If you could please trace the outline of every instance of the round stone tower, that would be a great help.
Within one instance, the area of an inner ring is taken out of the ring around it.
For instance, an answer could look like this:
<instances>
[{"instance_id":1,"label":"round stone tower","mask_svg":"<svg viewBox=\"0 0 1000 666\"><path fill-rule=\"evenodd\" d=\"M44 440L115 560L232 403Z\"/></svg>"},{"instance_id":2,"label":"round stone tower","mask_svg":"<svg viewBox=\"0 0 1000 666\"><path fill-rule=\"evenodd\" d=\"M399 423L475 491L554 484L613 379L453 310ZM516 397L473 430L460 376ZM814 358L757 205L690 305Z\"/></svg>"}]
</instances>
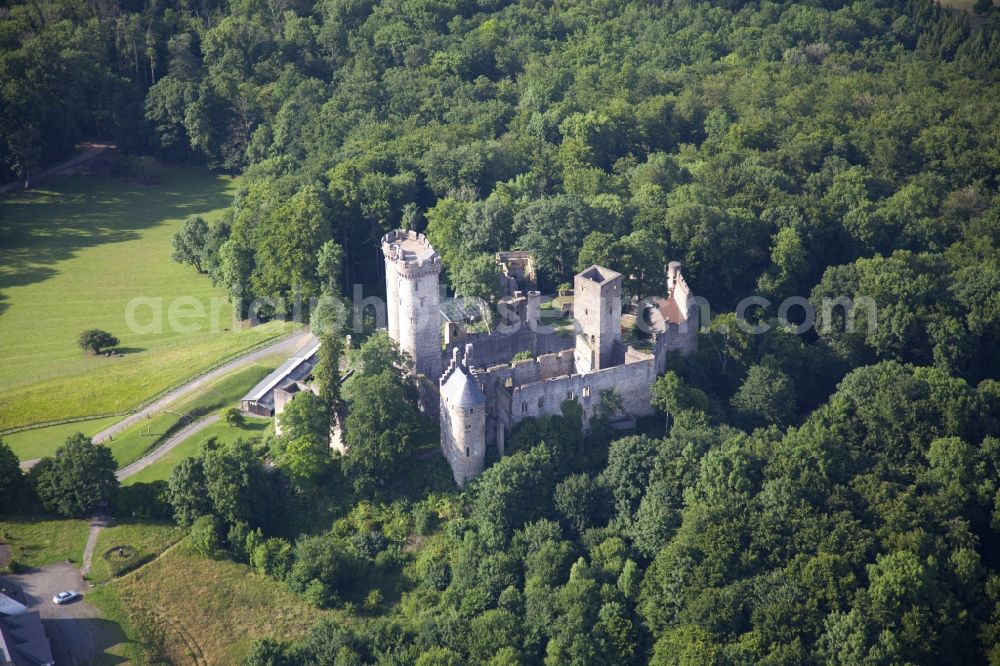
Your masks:
<instances>
[{"instance_id":1,"label":"round stone tower","mask_svg":"<svg viewBox=\"0 0 1000 666\"><path fill-rule=\"evenodd\" d=\"M442 267L440 258L425 236L412 231L397 230L382 237L382 249L385 261L386 277L388 329L390 337L398 343L401 350L411 355L416 373L424 375L436 382L441 377L441 341L439 295L439 274Z\"/></svg>"},{"instance_id":2,"label":"round stone tower","mask_svg":"<svg viewBox=\"0 0 1000 666\"><path fill-rule=\"evenodd\" d=\"M456 482L460 487L484 471L485 461L486 397L465 364L468 359L458 360L458 348L454 348L452 361L441 381L441 397L440 420L442 449L450 465Z\"/></svg>"}]
</instances>

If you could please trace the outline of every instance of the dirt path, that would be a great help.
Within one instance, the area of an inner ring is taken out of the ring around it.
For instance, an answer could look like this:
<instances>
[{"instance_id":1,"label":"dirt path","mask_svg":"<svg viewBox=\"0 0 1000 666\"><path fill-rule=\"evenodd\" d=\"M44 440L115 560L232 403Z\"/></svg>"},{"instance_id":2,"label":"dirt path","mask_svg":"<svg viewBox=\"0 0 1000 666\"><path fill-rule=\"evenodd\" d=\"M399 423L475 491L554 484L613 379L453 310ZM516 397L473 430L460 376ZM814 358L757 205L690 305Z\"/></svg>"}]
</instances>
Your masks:
<instances>
[{"instance_id":1,"label":"dirt path","mask_svg":"<svg viewBox=\"0 0 1000 666\"><path fill-rule=\"evenodd\" d=\"M111 520L109 515L102 513L98 513L92 518L90 523L87 542L83 554L81 562L80 575L85 577L89 572L91 567L93 554L96 544L97 538L102 528L110 524Z\"/></svg>"},{"instance_id":2,"label":"dirt path","mask_svg":"<svg viewBox=\"0 0 1000 666\"><path fill-rule=\"evenodd\" d=\"M118 432L156 412L161 411L177 400L189 395L212 381L274 353L281 352L293 353L312 340L312 334L306 330L268 346L233 360L211 371L172 391L142 410L131 415L99 432L92 438L94 442L101 442Z\"/></svg>"},{"instance_id":3,"label":"dirt path","mask_svg":"<svg viewBox=\"0 0 1000 666\"><path fill-rule=\"evenodd\" d=\"M98 143L84 143L79 146L80 150L77 154L65 161L42 170L31 176L32 186L43 179L81 165L95 158L104 153L115 149L115 145ZM23 179L0 187L0 195L15 191L24 191Z\"/></svg>"},{"instance_id":4,"label":"dirt path","mask_svg":"<svg viewBox=\"0 0 1000 666\"><path fill-rule=\"evenodd\" d=\"M214 414L193 422L176 433L151 452L116 472L118 480L122 481L144 469L164 456L177 445L189 438L198 432L220 420L219 414Z\"/></svg>"}]
</instances>

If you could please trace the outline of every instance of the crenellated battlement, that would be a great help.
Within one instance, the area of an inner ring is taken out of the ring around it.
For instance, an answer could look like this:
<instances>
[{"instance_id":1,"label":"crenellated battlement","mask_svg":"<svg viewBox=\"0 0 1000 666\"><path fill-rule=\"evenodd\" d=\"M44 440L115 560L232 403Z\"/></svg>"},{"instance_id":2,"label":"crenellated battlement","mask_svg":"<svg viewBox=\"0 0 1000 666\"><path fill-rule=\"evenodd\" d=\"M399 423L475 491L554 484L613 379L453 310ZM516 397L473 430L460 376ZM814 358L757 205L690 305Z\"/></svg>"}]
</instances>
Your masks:
<instances>
[{"instance_id":1,"label":"crenellated battlement","mask_svg":"<svg viewBox=\"0 0 1000 666\"><path fill-rule=\"evenodd\" d=\"M385 235L382 239L382 249L386 262L393 264L398 275L410 278L428 274L440 272L442 266L440 257L425 235L411 230L395 230Z\"/></svg>"}]
</instances>

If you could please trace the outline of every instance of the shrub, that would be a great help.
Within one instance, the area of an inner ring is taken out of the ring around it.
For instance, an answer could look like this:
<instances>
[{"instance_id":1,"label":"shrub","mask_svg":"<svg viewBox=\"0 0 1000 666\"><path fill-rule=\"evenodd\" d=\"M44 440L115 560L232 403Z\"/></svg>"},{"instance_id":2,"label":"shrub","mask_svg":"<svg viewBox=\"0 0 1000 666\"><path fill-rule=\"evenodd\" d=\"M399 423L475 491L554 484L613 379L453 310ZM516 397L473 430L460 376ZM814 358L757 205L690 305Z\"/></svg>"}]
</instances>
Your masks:
<instances>
[{"instance_id":1,"label":"shrub","mask_svg":"<svg viewBox=\"0 0 1000 666\"><path fill-rule=\"evenodd\" d=\"M210 557L214 557L217 551L221 549L221 541L218 534L219 527L216 518L211 515L204 515L195 520L192 526L189 538L189 546L193 552Z\"/></svg>"},{"instance_id":2,"label":"shrub","mask_svg":"<svg viewBox=\"0 0 1000 666\"><path fill-rule=\"evenodd\" d=\"M246 424L246 419L242 412L237 408L232 408L225 410L224 419L227 424L232 427L242 427Z\"/></svg>"},{"instance_id":3,"label":"shrub","mask_svg":"<svg viewBox=\"0 0 1000 666\"><path fill-rule=\"evenodd\" d=\"M351 539L351 543L358 555L368 558L373 558L387 547L388 542L382 532L378 530L363 530L356 533Z\"/></svg>"},{"instance_id":4,"label":"shrub","mask_svg":"<svg viewBox=\"0 0 1000 666\"><path fill-rule=\"evenodd\" d=\"M423 535L427 535L433 530L435 522L433 513L424 506L418 505L413 510L413 519L414 531L418 534Z\"/></svg>"},{"instance_id":5,"label":"shrub","mask_svg":"<svg viewBox=\"0 0 1000 666\"><path fill-rule=\"evenodd\" d=\"M366 596L364 603L364 609L371 611L376 610L383 600L383 596L380 590L376 588L370 591Z\"/></svg>"}]
</instances>

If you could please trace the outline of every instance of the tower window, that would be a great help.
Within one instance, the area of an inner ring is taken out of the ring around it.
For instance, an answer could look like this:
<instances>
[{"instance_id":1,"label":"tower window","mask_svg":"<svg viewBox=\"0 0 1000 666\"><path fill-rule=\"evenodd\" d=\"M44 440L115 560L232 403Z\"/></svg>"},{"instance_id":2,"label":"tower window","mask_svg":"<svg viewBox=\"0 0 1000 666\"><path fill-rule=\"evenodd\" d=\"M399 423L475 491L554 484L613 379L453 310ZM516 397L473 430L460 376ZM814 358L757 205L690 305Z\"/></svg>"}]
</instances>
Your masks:
<instances>
[{"instance_id":1,"label":"tower window","mask_svg":"<svg viewBox=\"0 0 1000 666\"><path fill-rule=\"evenodd\" d=\"M539 409L543 408L544 404L544 396L540 396L538 399L538 407Z\"/></svg>"},{"instance_id":2,"label":"tower window","mask_svg":"<svg viewBox=\"0 0 1000 666\"><path fill-rule=\"evenodd\" d=\"M466 424L465 427L465 432L471 432L472 427L471 424Z\"/></svg>"},{"instance_id":3,"label":"tower window","mask_svg":"<svg viewBox=\"0 0 1000 666\"><path fill-rule=\"evenodd\" d=\"M584 386L582 390L582 394L584 398L589 398L590 396L590 387L586 386Z\"/></svg>"},{"instance_id":4,"label":"tower window","mask_svg":"<svg viewBox=\"0 0 1000 666\"><path fill-rule=\"evenodd\" d=\"M468 447L467 446L465 451L466 453L466 457L469 457L470 455L470 448Z\"/></svg>"},{"instance_id":5,"label":"tower window","mask_svg":"<svg viewBox=\"0 0 1000 666\"><path fill-rule=\"evenodd\" d=\"M572 390L568 390L570 391L567 391L567 398L568 400L572 400L574 398L574 394Z\"/></svg>"},{"instance_id":6,"label":"tower window","mask_svg":"<svg viewBox=\"0 0 1000 666\"><path fill-rule=\"evenodd\" d=\"M522 413L526 413L528 410L528 404L525 400L525 402L522 402Z\"/></svg>"},{"instance_id":7,"label":"tower window","mask_svg":"<svg viewBox=\"0 0 1000 666\"><path fill-rule=\"evenodd\" d=\"M425 304L425 297L420 297L420 306L424 306Z\"/></svg>"}]
</instances>

